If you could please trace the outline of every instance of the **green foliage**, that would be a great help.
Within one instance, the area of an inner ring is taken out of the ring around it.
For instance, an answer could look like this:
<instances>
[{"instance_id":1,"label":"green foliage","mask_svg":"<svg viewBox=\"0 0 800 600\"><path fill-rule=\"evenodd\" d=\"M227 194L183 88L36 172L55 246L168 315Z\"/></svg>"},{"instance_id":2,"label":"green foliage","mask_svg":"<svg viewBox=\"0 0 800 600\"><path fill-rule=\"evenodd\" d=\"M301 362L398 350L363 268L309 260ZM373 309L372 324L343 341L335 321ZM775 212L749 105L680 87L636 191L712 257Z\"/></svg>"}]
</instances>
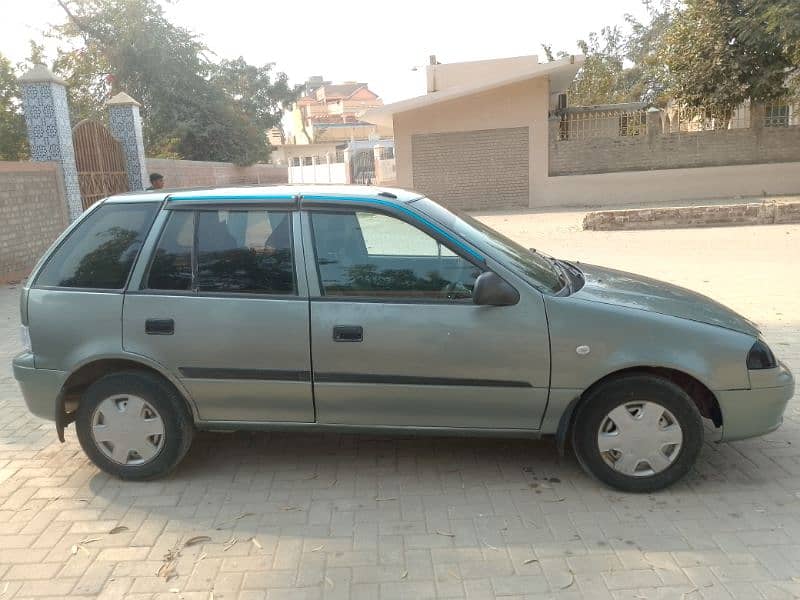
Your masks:
<instances>
[{"instance_id":1,"label":"green foliage","mask_svg":"<svg viewBox=\"0 0 800 600\"><path fill-rule=\"evenodd\" d=\"M747 99L763 102L785 95L787 85L800 97L800 0L644 0L648 17L643 23L626 14L626 28L606 27L577 42L586 59L570 90L571 105L641 102L663 107L672 97L690 106L705 107L711 115L728 118L733 109ZM549 61L553 59L553 50L546 44L542 47Z\"/></svg>"},{"instance_id":2,"label":"green foliage","mask_svg":"<svg viewBox=\"0 0 800 600\"><path fill-rule=\"evenodd\" d=\"M744 4L744 16L737 21L736 34L747 43L757 42L765 33L773 38L780 47L789 65L787 76L788 93L796 99L800 98L800 3L796 0L750 0Z\"/></svg>"},{"instance_id":3,"label":"green foliage","mask_svg":"<svg viewBox=\"0 0 800 600\"><path fill-rule=\"evenodd\" d=\"M21 109L21 98L15 70L8 59L0 53L0 160L9 161L25 160L28 156L28 150L26 126Z\"/></svg>"},{"instance_id":4,"label":"green foliage","mask_svg":"<svg viewBox=\"0 0 800 600\"><path fill-rule=\"evenodd\" d=\"M675 12L672 22L665 33L661 56L669 70L673 95L689 106L704 107L713 115L728 118L735 107L748 99L758 102L769 100L783 95L783 87L790 64L776 36L770 33L759 18L748 12L748 0L687 0L685 8ZM738 35L744 26L748 29L748 36Z\"/></svg>"},{"instance_id":5,"label":"green foliage","mask_svg":"<svg viewBox=\"0 0 800 600\"><path fill-rule=\"evenodd\" d=\"M282 72L273 77L271 64L255 67L240 59L215 64L207 47L189 31L171 23L156 0L58 0L68 17L65 24L55 28L51 34L70 48L59 52L53 68L68 82L74 119L97 117L103 113L103 103L115 92L124 91L141 102L148 155L199 160L226 161L245 164L266 160L269 153L265 130L280 119L280 105L295 98Z\"/></svg>"},{"instance_id":6,"label":"green foliage","mask_svg":"<svg viewBox=\"0 0 800 600\"><path fill-rule=\"evenodd\" d=\"M569 91L571 105L585 105L636 102L643 102L656 105L664 105L668 99L669 75L659 56L664 33L669 25L673 0L644 0L648 15L647 22L641 22L630 15L625 15L626 27L603 27L599 33L590 33L587 38L578 41L578 45L585 58L584 63ZM548 60L553 60L553 53L550 46L542 45ZM556 57L563 57L568 54L560 50Z\"/></svg>"},{"instance_id":7,"label":"green foliage","mask_svg":"<svg viewBox=\"0 0 800 600\"><path fill-rule=\"evenodd\" d=\"M569 92L571 104L580 106L626 102L631 99L624 71L624 40L619 27L602 27L600 34L592 32L586 40L579 40L578 45L585 58L585 62L576 77Z\"/></svg>"}]
</instances>

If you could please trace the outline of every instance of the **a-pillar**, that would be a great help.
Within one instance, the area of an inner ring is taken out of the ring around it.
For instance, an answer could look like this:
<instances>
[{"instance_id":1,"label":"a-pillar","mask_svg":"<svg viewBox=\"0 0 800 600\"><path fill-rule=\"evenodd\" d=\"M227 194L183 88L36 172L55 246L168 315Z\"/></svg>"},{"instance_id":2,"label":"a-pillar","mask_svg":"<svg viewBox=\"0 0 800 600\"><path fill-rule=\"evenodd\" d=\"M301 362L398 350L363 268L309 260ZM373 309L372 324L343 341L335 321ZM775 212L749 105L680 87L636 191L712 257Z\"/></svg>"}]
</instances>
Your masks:
<instances>
[{"instance_id":1,"label":"a-pillar","mask_svg":"<svg viewBox=\"0 0 800 600\"><path fill-rule=\"evenodd\" d=\"M23 108L28 134L31 157L36 162L59 162L64 182L64 191L70 220L75 220L83 211L67 98L66 85L62 79L55 75L44 65L37 65L20 77L19 81L22 89Z\"/></svg>"},{"instance_id":2,"label":"a-pillar","mask_svg":"<svg viewBox=\"0 0 800 600\"><path fill-rule=\"evenodd\" d=\"M125 93L120 92L105 103L108 111L110 129L112 136L120 143L124 153L126 162L126 171L130 191L136 191L145 189L148 180L142 130L142 123L140 115L140 103Z\"/></svg>"}]
</instances>

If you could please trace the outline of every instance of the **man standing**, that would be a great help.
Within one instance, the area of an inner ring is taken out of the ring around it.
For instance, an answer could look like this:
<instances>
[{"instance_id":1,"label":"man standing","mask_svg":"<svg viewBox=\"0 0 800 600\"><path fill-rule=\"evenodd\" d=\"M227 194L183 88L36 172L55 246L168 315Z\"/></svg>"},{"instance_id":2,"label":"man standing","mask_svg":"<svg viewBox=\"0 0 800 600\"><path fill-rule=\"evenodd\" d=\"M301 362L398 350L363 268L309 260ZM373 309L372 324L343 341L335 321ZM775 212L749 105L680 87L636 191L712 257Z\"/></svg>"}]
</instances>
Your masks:
<instances>
[{"instance_id":1,"label":"man standing","mask_svg":"<svg viewBox=\"0 0 800 600\"><path fill-rule=\"evenodd\" d=\"M147 189L148 191L162 189L164 186L164 177L159 173L154 172L149 175L149 179L151 184Z\"/></svg>"}]
</instances>

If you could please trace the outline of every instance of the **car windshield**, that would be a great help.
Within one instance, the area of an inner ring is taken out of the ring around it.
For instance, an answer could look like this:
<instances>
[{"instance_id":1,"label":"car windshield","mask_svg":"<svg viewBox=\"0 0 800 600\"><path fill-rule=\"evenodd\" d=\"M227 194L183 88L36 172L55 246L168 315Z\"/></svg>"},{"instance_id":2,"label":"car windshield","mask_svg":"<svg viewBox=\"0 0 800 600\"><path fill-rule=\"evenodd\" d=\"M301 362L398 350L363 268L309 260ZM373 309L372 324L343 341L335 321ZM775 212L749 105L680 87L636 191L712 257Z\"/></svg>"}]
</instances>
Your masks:
<instances>
[{"instance_id":1,"label":"car windshield","mask_svg":"<svg viewBox=\"0 0 800 600\"><path fill-rule=\"evenodd\" d=\"M487 247L497 251L499 255L515 273L523 277L537 289L552 293L560 292L565 286L565 277L551 260L524 247L468 215L460 212L447 209L427 198L421 198L411 201L416 208L472 243L479 247Z\"/></svg>"}]
</instances>

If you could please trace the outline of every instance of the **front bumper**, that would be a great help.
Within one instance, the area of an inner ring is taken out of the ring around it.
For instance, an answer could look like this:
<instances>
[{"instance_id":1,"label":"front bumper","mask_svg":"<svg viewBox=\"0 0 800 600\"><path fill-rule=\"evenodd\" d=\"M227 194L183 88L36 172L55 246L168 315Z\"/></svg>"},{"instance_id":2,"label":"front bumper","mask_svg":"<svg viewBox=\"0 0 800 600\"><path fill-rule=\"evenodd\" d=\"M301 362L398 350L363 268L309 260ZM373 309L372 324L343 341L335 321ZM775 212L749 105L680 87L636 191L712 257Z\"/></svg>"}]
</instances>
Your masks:
<instances>
[{"instance_id":1,"label":"front bumper","mask_svg":"<svg viewBox=\"0 0 800 600\"><path fill-rule=\"evenodd\" d=\"M34 367L33 355L29 353L24 353L15 357L12 362L14 376L20 387L25 401L30 412L41 418L55 421L57 400L67 375L65 372L52 370L38 369Z\"/></svg>"},{"instance_id":2,"label":"front bumper","mask_svg":"<svg viewBox=\"0 0 800 600\"><path fill-rule=\"evenodd\" d=\"M766 434L778 428L782 422L785 409L795 390L794 377L785 365L781 363L777 368L760 371L750 371L752 389L748 390L733 390L716 392L723 418L722 441L733 441Z\"/></svg>"}]
</instances>

